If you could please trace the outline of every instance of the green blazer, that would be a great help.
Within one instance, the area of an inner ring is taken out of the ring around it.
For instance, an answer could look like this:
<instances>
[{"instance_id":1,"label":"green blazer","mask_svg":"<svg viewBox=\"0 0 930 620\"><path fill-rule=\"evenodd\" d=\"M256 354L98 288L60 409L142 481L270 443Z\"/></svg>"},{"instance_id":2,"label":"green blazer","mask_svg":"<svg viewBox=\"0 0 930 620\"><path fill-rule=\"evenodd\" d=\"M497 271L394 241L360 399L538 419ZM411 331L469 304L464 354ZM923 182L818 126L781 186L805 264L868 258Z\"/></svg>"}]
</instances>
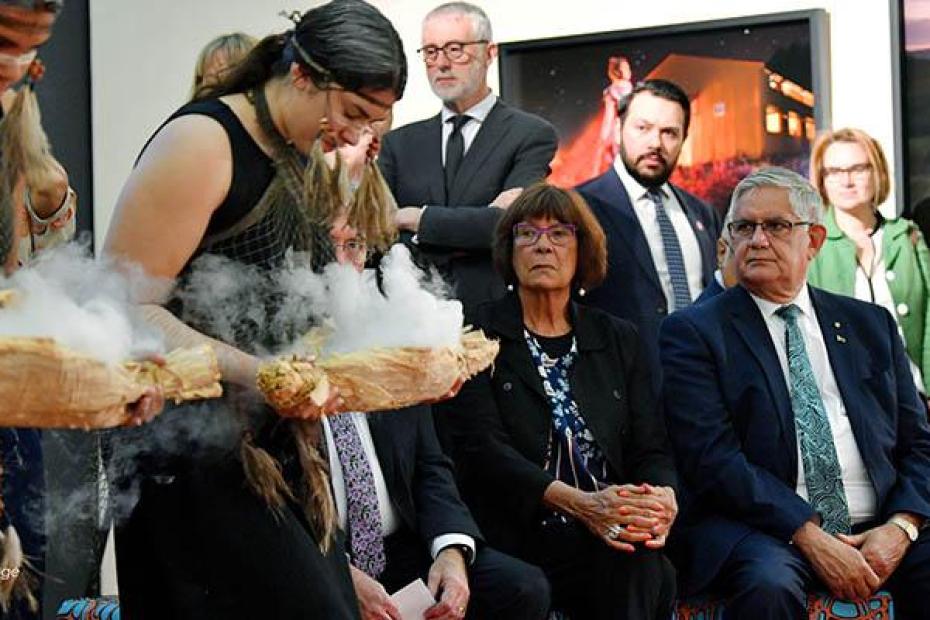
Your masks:
<instances>
[{"instance_id":1,"label":"green blazer","mask_svg":"<svg viewBox=\"0 0 930 620\"><path fill-rule=\"evenodd\" d=\"M926 384L930 379L930 304L927 299L930 294L930 252L917 226L911 221L902 218L886 219L882 226L883 236L882 253L888 285L895 304L895 317L903 332L908 355L920 369ZM810 266L807 277L811 285L848 296L854 296L856 265L856 245L838 228L832 207L827 209L824 223L827 229L827 240Z\"/></svg>"}]
</instances>

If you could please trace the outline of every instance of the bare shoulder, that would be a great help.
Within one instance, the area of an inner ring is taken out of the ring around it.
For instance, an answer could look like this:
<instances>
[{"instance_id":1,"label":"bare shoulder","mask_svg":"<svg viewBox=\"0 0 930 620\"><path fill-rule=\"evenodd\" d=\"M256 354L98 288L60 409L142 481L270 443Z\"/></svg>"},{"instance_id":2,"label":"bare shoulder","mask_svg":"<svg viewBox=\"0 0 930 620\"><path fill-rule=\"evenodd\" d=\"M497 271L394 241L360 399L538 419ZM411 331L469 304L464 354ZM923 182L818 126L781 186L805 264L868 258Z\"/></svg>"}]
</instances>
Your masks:
<instances>
[{"instance_id":1,"label":"bare shoulder","mask_svg":"<svg viewBox=\"0 0 930 620\"><path fill-rule=\"evenodd\" d=\"M152 139L141 156L137 168L145 169L148 165L164 159L183 159L208 156L208 159L201 161L202 165L209 166L231 161L232 156L230 141L225 129L216 119L200 114L189 114L172 120L162 127Z\"/></svg>"}]
</instances>

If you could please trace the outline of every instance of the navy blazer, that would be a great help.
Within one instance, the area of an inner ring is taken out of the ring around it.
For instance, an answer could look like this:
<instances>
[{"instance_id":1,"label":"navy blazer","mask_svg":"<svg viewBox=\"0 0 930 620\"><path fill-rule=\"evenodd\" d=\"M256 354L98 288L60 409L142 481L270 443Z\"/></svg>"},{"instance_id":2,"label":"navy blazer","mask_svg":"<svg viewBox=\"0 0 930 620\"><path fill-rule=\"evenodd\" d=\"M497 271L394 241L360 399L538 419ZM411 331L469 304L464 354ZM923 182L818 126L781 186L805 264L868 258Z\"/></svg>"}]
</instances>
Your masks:
<instances>
[{"instance_id":1,"label":"navy blazer","mask_svg":"<svg viewBox=\"0 0 930 620\"><path fill-rule=\"evenodd\" d=\"M468 509L460 497L454 478L450 459L443 453L437 438L430 406L421 405L368 415L369 429L390 498L402 523L426 545L430 545L435 537L444 534L465 534L473 537L478 545L482 542L482 536Z\"/></svg>"},{"instance_id":2,"label":"navy blazer","mask_svg":"<svg viewBox=\"0 0 930 620\"><path fill-rule=\"evenodd\" d=\"M586 201L603 228L607 238L608 268L605 281L578 301L601 309L613 315L633 322L656 357L659 326L668 313L669 304L662 289L647 241L634 211L632 202L612 165L605 173L580 185L576 189ZM695 233L701 251L703 286L712 282L716 264L716 243L720 230L720 219L716 211L689 193L675 186L671 186Z\"/></svg>"},{"instance_id":3,"label":"navy blazer","mask_svg":"<svg viewBox=\"0 0 930 620\"><path fill-rule=\"evenodd\" d=\"M682 476L682 512L673 541L685 593L707 586L737 543L751 531L761 531L787 543L800 526L814 515L813 508L795 492L798 468L796 432L788 387L762 314L745 288L738 285L704 302L672 314L661 327L660 345L664 372L664 402L670 435ZM880 520L902 510L930 518L930 437L925 408L918 397L894 318L881 307L810 287L810 295L822 330L830 362L861 454L877 495Z\"/></svg>"},{"instance_id":4,"label":"navy blazer","mask_svg":"<svg viewBox=\"0 0 930 620\"><path fill-rule=\"evenodd\" d=\"M711 282L707 285L695 301L696 304L701 303L718 295L726 290L715 278L712 278Z\"/></svg>"}]
</instances>

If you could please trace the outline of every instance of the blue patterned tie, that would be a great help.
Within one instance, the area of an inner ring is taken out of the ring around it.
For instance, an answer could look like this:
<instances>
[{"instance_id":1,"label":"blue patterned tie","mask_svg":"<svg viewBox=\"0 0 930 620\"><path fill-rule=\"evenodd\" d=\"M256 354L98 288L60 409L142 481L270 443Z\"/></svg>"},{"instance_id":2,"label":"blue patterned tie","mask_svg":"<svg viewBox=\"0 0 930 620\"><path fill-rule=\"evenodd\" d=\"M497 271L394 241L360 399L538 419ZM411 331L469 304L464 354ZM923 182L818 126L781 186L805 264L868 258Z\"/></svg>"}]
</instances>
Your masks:
<instances>
[{"instance_id":1,"label":"blue patterned tie","mask_svg":"<svg viewBox=\"0 0 930 620\"><path fill-rule=\"evenodd\" d=\"M671 282L674 301L674 308L669 310L678 310L684 308L692 303L688 282L687 272L677 234L665 208L662 192L657 188L652 188L648 190L648 196L655 206L666 262Z\"/></svg>"},{"instance_id":2,"label":"blue patterned tie","mask_svg":"<svg viewBox=\"0 0 930 620\"><path fill-rule=\"evenodd\" d=\"M829 533L849 533L851 528L850 516L842 479L842 474L831 430L825 409L806 350L802 334L797 322L799 308L793 304L779 308L776 312L785 322L791 401L804 470L809 500L822 519L822 529Z\"/></svg>"},{"instance_id":3,"label":"blue patterned tie","mask_svg":"<svg viewBox=\"0 0 930 620\"><path fill-rule=\"evenodd\" d=\"M360 436L350 413L332 416L329 421L337 454L343 471L346 495L346 520L349 543L349 552L352 559L352 564L376 580L383 571L386 565L381 516L372 469L363 450Z\"/></svg>"}]
</instances>

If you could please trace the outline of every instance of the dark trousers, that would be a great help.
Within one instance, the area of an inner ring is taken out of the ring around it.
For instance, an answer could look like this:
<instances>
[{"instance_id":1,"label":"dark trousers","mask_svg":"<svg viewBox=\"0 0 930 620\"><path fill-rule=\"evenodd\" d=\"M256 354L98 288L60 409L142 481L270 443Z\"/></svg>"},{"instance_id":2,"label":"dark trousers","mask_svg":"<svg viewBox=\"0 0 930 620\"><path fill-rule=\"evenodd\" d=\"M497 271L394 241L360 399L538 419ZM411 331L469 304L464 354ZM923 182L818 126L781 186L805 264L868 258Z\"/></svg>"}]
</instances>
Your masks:
<instances>
[{"instance_id":1,"label":"dark trousers","mask_svg":"<svg viewBox=\"0 0 930 620\"><path fill-rule=\"evenodd\" d=\"M468 577L470 596L466 618L477 620L541 620L547 617L550 601L548 583L542 571L536 567L480 544L473 563L468 568ZM425 583L432 561L422 541L405 529L385 539L387 566L379 581L390 594L421 577Z\"/></svg>"},{"instance_id":2,"label":"dark trousers","mask_svg":"<svg viewBox=\"0 0 930 620\"><path fill-rule=\"evenodd\" d=\"M726 617L730 619L773 620L777 619L806 618L807 591L826 588L818 580L811 566L795 547L762 533L755 533L742 540L734 549L712 587L726 597ZM882 588L893 595L896 620L930 619L930 607L926 602L930 594L930 533L925 531L910 548L899 566Z\"/></svg>"},{"instance_id":3,"label":"dark trousers","mask_svg":"<svg viewBox=\"0 0 930 620\"><path fill-rule=\"evenodd\" d=\"M552 588L553 607L573 617L586 620L653 619L668 620L672 615L676 593L674 568L661 552L639 548L632 554L614 550L576 521L563 522L557 521L541 527L535 543L527 552L526 558L544 570Z\"/></svg>"}]
</instances>

